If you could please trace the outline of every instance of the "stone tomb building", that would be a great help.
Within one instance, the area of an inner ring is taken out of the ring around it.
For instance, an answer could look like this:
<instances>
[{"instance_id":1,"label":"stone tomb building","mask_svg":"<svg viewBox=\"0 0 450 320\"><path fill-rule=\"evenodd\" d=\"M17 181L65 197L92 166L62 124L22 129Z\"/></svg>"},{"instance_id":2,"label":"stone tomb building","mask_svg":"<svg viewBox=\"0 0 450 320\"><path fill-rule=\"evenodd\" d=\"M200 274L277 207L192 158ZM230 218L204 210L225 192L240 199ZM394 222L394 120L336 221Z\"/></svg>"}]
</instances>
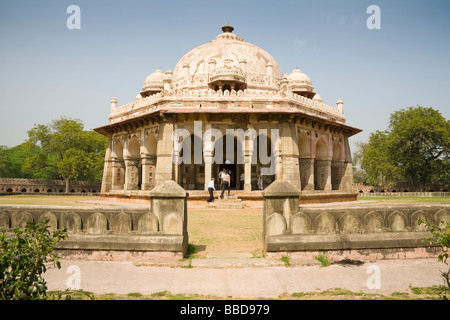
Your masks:
<instances>
[{"instance_id":1,"label":"stone tomb building","mask_svg":"<svg viewBox=\"0 0 450 320\"><path fill-rule=\"evenodd\" d=\"M225 168L231 171L231 188L242 189L242 194L260 190L257 179L261 175L264 189L276 179L287 180L300 191L303 196L325 193L354 194L351 153L348 138L362 130L346 125L342 100L337 101L337 107L324 104L308 76L298 69L283 75L278 63L268 52L246 41L233 33L233 27L226 25L215 39L188 52L179 60L173 71L156 70L146 78L143 87L132 102L118 107L116 98L111 98L111 111L108 125L94 129L109 138L105 161L101 193L107 197L134 196L144 198L153 187L168 180L173 180L186 190L207 190L208 181L214 176L218 187L220 171ZM244 182L241 187L240 178L243 173Z\"/></svg>"}]
</instances>

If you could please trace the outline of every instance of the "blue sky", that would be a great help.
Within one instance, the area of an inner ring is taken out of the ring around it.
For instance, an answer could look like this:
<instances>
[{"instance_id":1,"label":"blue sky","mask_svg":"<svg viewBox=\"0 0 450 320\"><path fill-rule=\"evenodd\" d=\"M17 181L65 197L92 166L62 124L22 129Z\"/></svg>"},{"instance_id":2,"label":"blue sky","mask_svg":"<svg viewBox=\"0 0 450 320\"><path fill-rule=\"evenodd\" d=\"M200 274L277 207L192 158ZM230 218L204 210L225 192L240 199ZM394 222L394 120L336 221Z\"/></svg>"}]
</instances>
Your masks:
<instances>
[{"instance_id":1,"label":"blue sky","mask_svg":"<svg viewBox=\"0 0 450 320\"><path fill-rule=\"evenodd\" d=\"M1 0L0 5L0 145L11 147L26 141L28 130L38 123L47 123L62 116L83 120L86 130L108 124L110 97L117 97L120 105L130 102L141 89L146 76L158 68L173 70L177 62L187 51L212 39L221 33L220 26L229 23L235 27L234 33L269 52L277 61L285 74L298 67L310 77L317 93L331 106L340 98L344 101L344 109L348 125L364 129L362 133L352 137L351 142L367 141L370 132L386 129L391 112L416 105L436 108L449 120L450 112L450 1L379 0L337 1L255 1L251 0L203 1L115 1L47 0L43 1ZM366 25L368 5L379 5L381 12L381 30L369 30ZM72 3L81 9L81 30L69 30L65 24L70 15L65 12Z\"/></svg>"}]
</instances>

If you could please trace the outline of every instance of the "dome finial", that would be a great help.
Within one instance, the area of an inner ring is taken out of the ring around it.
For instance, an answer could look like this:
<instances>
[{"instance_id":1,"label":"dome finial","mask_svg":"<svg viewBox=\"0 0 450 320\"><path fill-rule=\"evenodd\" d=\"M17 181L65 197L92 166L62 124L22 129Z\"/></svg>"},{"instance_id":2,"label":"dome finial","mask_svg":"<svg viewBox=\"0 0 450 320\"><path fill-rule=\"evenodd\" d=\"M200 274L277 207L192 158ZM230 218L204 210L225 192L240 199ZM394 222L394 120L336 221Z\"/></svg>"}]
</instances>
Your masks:
<instances>
[{"instance_id":1,"label":"dome finial","mask_svg":"<svg viewBox=\"0 0 450 320\"><path fill-rule=\"evenodd\" d=\"M227 32L231 33L234 29L231 25L228 24L224 26L223 25L222 30L224 33Z\"/></svg>"}]
</instances>

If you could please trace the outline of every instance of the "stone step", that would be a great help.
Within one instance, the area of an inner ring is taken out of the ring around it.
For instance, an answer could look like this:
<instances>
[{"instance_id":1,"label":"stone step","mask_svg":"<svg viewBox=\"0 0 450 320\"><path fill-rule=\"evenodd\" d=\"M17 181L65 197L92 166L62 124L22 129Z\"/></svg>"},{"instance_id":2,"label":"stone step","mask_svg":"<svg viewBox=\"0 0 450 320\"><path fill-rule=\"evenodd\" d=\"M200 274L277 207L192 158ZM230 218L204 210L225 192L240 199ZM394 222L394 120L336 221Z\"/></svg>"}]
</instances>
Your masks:
<instances>
[{"instance_id":1,"label":"stone step","mask_svg":"<svg viewBox=\"0 0 450 320\"><path fill-rule=\"evenodd\" d=\"M230 198L224 197L222 200L220 197L216 199L213 201L222 202L241 202L242 200L243 199L235 198Z\"/></svg>"}]
</instances>

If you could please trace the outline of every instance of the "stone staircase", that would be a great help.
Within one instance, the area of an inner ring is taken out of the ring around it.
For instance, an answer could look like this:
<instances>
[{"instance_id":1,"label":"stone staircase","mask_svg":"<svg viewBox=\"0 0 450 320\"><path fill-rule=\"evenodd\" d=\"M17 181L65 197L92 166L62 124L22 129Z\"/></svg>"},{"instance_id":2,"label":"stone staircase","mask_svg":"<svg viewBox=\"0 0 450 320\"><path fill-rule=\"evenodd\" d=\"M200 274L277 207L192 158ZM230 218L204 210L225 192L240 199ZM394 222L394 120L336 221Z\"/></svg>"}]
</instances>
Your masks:
<instances>
[{"instance_id":1,"label":"stone staircase","mask_svg":"<svg viewBox=\"0 0 450 320\"><path fill-rule=\"evenodd\" d=\"M223 200L219 197L215 197L214 202L210 203L208 203L208 207L212 208L223 209L242 209L246 206L245 202L244 202L236 195L230 194L232 195L228 196L225 194Z\"/></svg>"}]
</instances>

